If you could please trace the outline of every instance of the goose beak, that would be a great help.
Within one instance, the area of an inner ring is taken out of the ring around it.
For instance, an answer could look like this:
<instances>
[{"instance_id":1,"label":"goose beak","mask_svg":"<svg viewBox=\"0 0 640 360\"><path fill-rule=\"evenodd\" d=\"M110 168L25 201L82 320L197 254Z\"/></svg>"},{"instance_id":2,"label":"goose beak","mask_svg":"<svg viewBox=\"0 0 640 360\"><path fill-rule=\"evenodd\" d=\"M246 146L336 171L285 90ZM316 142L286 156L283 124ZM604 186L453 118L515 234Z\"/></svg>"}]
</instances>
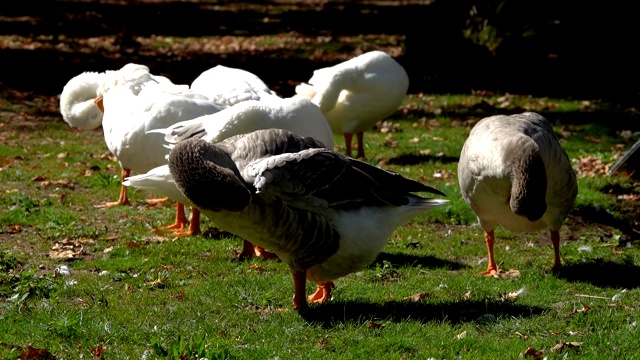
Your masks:
<instances>
[{"instance_id":1,"label":"goose beak","mask_svg":"<svg viewBox=\"0 0 640 360\"><path fill-rule=\"evenodd\" d=\"M94 103L98 106L102 113L103 112L104 114L103 97L102 95L98 95L94 100Z\"/></svg>"}]
</instances>

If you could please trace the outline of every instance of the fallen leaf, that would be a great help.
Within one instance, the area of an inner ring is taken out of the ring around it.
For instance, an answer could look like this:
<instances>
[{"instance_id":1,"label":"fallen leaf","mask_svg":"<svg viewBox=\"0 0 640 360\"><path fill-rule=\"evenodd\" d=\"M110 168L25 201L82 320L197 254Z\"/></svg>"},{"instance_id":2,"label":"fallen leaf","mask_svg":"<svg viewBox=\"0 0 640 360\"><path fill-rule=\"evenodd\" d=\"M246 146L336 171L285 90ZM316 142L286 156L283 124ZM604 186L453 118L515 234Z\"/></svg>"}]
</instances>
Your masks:
<instances>
[{"instance_id":1,"label":"fallen leaf","mask_svg":"<svg viewBox=\"0 0 640 360\"><path fill-rule=\"evenodd\" d=\"M581 346L582 346L583 343L581 342L565 342L557 344L552 348L549 350L552 352L554 352L563 350L565 348L569 348L569 349L573 348L577 348Z\"/></svg>"},{"instance_id":2,"label":"fallen leaf","mask_svg":"<svg viewBox=\"0 0 640 360\"><path fill-rule=\"evenodd\" d=\"M526 351L524 353L524 357L531 357L537 360L539 360L543 359L543 357L542 353L538 351L531 347L528 347Z\"/></svg>"},{"instance_id":3,"label":"fallen leaf","mask_svg":"<svg viewBox=\"0 0 640 360\"><path fill-rule=\"evenodd\" d=\"M431 295L429 293L423 292L421 293L417 293L408 297L405 297L404 300L407 300L411 302L418 302L423 299L427 298Z\"/></svg>"},{"instance_id":4,"label":"fallen leaf","mask_svg":"<svg viewBox=\"0 0 640 360\"><path fill-rule=\"evenodd\" d=\"M267 270L259 264L253 264L249 266L249 269L256 270L260 272L266 272Z\"/></svg>"},{"instance_id":5,"label":"fallen leaf","mask_svg":"<svg viewBox=\"0 0 640 360\"><path fill-rule=\"evenodd\" d=\"M519 270L513 269L509 269L511 270L504 271L500 271L498 275L496 276L502 279L516 279L520 277L520 273Z\"/></svg>"},{"instance_id":6,"label":"fallen leaf","mask_svg":"<svg viewBox=\"0 0 640 360\"><path fill-rule=\"evenodd\" d=\"M100 344L94 349L92 346L90 349L91 354L93 355L93 360L100 360L104 359L103 356L104 350L107 348Z\"/></svg>"},{"instance_id":7,"label":"fallen leaf","mask_svg":"<svg viewBox=\"0 0 640 360\"><path fill-rule=\"evenodd\" d=\"M380 328L384 328L386 326L383 324L376 323L372 321L369 326L369 328L374 329Z\"/></svg>"},{"instance_id":8,"label":"fallen leaf","mask_svg":"<svg viewBox=\"0 0 640 360\"><path fill-rule=\"evenodd\" d=\"M64 180L45 181L41 181L40 185L43 187L57 186L62 187L68 188L72 190L76 189L75 188L75 185L71 184L69 180L63 179Z\"/></svg>"},{"instance_id":9,"label":"fallen leaf","mask_svg":"<svg viewBox=\"0 0 640 360\"><path fill-rule=\"evenodd\" d=\"M56 359L54 355L48 351L44 349L38 349L28 346L27 350L23 351L18 357L19 359L26 360L54 360Z\"/></svg>"},{"instance_id":10,"label":"fallen leaf","mask_svg":"<svg viewBox=\"0 0 640 360\"><path fill-rule=\"evenodd\" d=\"M466 337L467 336L467 332L466 330L456 336L457 339L462 339Z\"/></svg>"},{"instance_id":11,"label":"fallen leaf","mask_svg":"<svg viewBox=\"0 0 640 360\"><path fill-rule=\"evenodd\" d=\"M49 257L53 259L69 259L80 258L84 251L82 244L76 241L77 242L66 242L58 243L54 244L52 248L49 252Z\"/></svg>"},{"instance_id":12,"label":"fallen leaf","mask_svg":"<svg viewBox=\"0 0 640 360\"><path fill-rule=\"evenodd\" d=\"M325 335L325 337L319 340L315 345L316 348L323 348L327 346L328 344L328 339Z\"/></svg>"}]
</instances>

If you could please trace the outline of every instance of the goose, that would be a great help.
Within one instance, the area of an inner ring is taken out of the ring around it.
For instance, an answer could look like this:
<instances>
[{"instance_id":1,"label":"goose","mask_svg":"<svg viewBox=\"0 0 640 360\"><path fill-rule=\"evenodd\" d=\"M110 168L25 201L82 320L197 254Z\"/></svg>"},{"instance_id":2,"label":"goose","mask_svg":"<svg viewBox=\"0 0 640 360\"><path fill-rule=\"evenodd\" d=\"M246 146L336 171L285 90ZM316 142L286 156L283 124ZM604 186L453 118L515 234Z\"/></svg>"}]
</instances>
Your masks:
<instances>
[{"instance_id":1,"label":"goose","mask_svg":"<svg viewBox=\"0 0 640 360\"><path fill-rule=\"evenodd\" d=\"M126 87L115 87L103 94L103 102L105 111L103 121L104 139L111 153L115 155L122 170L121 176L122 182L134 172L143 174L154 168L167 163L167 157L169 150L166 146L163 134L153 132L154 129L165 128L175 123L220 111L222 107L195 93L188 92L178 93L167 93L155 88L144 89L137 95L132 94ZM176 219L174 223L161 229L173 229L176 235L183 235L200 234L199 226L190 226L187 231L183 231L185 226L189 222L186 218L183 203L176 203ZM122 185L120 195L117 201L99 205L96 207L106 207L129 204L126 185Z\"/></svg>"},{"instance_id":2,"label":"goose","mask_svg":"<svg viewBox=\"0 0 640 360\"><path fill-rule=\"evenodd\" d=\"M330 300L334 280L360 270L372 263L396 228L433 208L446 203L445 199L423 198L412 193L425 192L441 195L445 194L433 188L339 153L310 137L306 137L281 129L265 129L230 137L215 144L195 137L178 142L170 153L168 166L178 188L199 210L224 229L253 243L273 250L291 270L294 282L293 309L305 309L309 302L322 303ZM307 279L317 284L317 291L307 298L305 289Z\"/></svg>"},{"instance_id":3,"label":"goose","mask_svg":"<svg viewBox=\"0 0 640 360\"><path fill-rule=\"evenodd\" d=\"M225 106L231 106L243 101L268 99L279 96L275 92L270 89L258 76L246 70L220 65L214 67L203 72L191 83L190 89L207 96L210 100Z\"/></svg>"},{"instance_id":4,"label":"goose","mask_svg":"<svg viewBox=\"0 0 640 360\"><path fill-rule=\"evenodd\" d=\"M98 128L102 124L103 112L100 101L101 95L114 86L123 86L127 88L136 96L145 85L158 84L168 89L173 87L182 90L188 89L188 85L174 85L167 77L151 74L147 66L133 63L129 63L117 70L108 70L103 72L85 71L71 78L65 85L60 95L60 111L64 121L71 127L83 130L90 130Z\"/></svg>"},{"instance_id":5,"label":"goose","mask_svg":"<svg viewBox=\"0 0 640 360\"><path fill-rule=\"evenodd\" d=\"M99 72L86 71L79 74L70 79L65 85L60 95L59 105L61 114L64 120L70 127L77 128L81 130L92 130L100 127L102 123L103 113L94 100L98 93L98 89L100 85L105 79L107 73Z\"/></svg>"},{"instance_id":6,"label":"goose","mask_svg":"<svg viewBox=\"0 0 640 360\"><path fill-rule=\"evenodd\" d=\"M315 70L308 82L297 85L295 89L296 95L309 98L317 105L325 115L334 133L338 135L342 134L345 140L346 154L351 157L352 149L352 138L355 133L358 146L356 158L364 158L364 131L370 130L379 121L393 114L398 108L406 96L409 84L409 78L404 68L387 53L378 50L368 52L336 65Z\"/></svg>"},{"instance_id":7,"label":"goose","mask_svg":"<svg viewBox=\"0 0 640 360\"><path fill-rule=\"evenodd\" d=\"M110 151L117 157L122 170L122 179L128 177L132 170L143 173L165 162L169 151L163 145L163 136L156 134L146 134L146 131L159 127L165 127L173 123L221 110L223 106L208 101L206 97L190 90L188 85L177 85L166 77L152 74L147 66L133 63L129 63L117 70L109 70L102 72L84 72L72 78L64 87L60 97L60 109L64 119L70 126L85 130L95 129L102 125L106 144ZM177 235L197 234L201 231L197 228L191 228L186 232L181 232L187 222L183 204L177 203L176 222L163 228L175 230ZM99 208L130 204L125 186L121 186L120 194L117 201L94 205ZM109 110L105 117L105 96Z\"/></svg>"},{"instance_id":8,"label":"goose","mask_svg":"<svg viewBox=\"0 0 640 360\"><path fill-rule=\"evenodd\" d=\"M249 100L237 104L212 114L181 122L176 123L165 129L158 129L153 131L164 135L169 148L179 141L191 137L198 137L208 142L215 143L232 136L251 132L255 130L271 128L283 128L307 136L314 137L328 147L333 149L334 141L334 136L326 119L317 106L307 99L298 97L284 98L275 97L267 101ZM191 204L180 192L176 186L170 173L168 165L164 164L145 173L125 178L123 185L142 189L155 193L161 194L179 203L186 204ZM244 258L255 256L268 258L272 255L259 246L254 246L245 240L239 257ZM199 212L196 207L192 207L192 217L189 227L198 226Z\"/></svg>"},{"instance_id":9,"label":"goose","mask_svg":"<svg viewBox=\"0 0 640 360\"><path fill-rule=\"evenodd\" d=\"M530 232L549 229L555 256L553 270L557 271L562 267L559 246L559 229L572 208L578 192L576 176L566 153L556 138L549 122L538 113L526 112L521 114L492 116L480 120L472 129L462 148L458 168L458 178L462 196L477 217L483 230L488 253L488 268L483 274L489 276L498 276L499 270L494 259L493 245L495 240L494 230L499 224L511 232Z\"/></svg>"}]
</instances>

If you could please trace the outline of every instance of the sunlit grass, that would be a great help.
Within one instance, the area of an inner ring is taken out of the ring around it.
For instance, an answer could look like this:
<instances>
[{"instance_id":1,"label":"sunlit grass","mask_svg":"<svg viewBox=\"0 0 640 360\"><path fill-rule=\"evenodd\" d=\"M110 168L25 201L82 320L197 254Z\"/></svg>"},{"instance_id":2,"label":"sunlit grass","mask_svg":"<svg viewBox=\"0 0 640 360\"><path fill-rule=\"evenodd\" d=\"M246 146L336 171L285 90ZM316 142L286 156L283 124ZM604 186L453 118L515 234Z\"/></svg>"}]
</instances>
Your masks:
<instances>
[{"instance_id":1,"label":"sunlit grass","mask_svg":"<svg viewBox=\"0 0 640 360\"><path fill-rule=\"evenodd\" d=\"M0 358L15 359L29 346L47 350L59 358L87 358L101 347L105 358L179 358L179 354L211 358L269 359L274 358L362 358L511 359L523 357L528 350L548 358L631 358L637 353L640 251L621 225L628 210L617 195L640 193L638 182L582 167L574 213L561 232L564 273L551 274L553 252L547 233L515 234L496 229L496 258L503 269L517 269L520 275L506 280L476 276L486 268L486 247L474 214L462 200L457 182L457 162L462 145L474 123L488 114L538 110L551 118L562 143L577 168L581 157L598 158L605 166L614 161L623 141L604 115L601 122L581 121L583 116L616 108L593 100L544 99L502 94L444 95L418 94L409 96L397 113L365 134L367 161L445 191L450 202L397 229L376 261L365 270L337 280L333 301L300 313L291 310L293 282L286 265L275 261L237 261L234 251L241 248L241 240L232 236L176 238L153 229L173 221L174 203L151 208L144 200L152 195L139 190L128 192L134 206L98 209L94 205L116 199L120 186L120 167L107 154L101 131L74 131L61 121L41 123L34 129L13 129L0 144L0 271ZM581 213L589 220L582 225L573 223ZM338 150L344 150L344 139L335 137ZM68 277L59 270L64 264L71 270ZM204 218L203 229L216 226Z\"/></svg>"}]
</instances>

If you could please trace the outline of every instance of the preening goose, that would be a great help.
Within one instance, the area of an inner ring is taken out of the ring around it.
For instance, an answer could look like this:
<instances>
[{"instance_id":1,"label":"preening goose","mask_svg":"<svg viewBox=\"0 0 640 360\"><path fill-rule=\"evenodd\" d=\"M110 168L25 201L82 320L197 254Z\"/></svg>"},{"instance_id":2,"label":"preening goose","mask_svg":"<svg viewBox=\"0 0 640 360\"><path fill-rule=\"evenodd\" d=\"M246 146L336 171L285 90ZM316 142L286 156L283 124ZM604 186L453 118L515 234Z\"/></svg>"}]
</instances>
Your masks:
<instances>
[{"instance_id":1,"label":"preening goose","mask_svg":"<svg viewBox=\"0 0 640 360\"><path fill-rule=\"evenodd\" d=\"M277 94L273 91L256 75L248 71L241 69L218 65L205 71L196 78L192 83L190 87L192 90L207 96L210 100L225 106L231 106L243 101L252 100L262 100L277 97Z\"/></svg>"},{"instance_id":2,"label":"preening goose","mask_svg":"<svg viewBox=\"0 0 640 360\"><path fill-rule=\"evenodd\" d=\"M351 156L352 136L356 134L358 146L356 158L364 158L364 145L363 132L369 130L379 121L393 114L401 104L406 95L409 84L409 78L404 68L387 53L380 51L371 51L333 66L315 70L308 82L298 85L295 90L297 95L309 98L317 105L325 115L334 133L344 135L347 156Z\"/></svg>"},{"instance_id":3,"label":"preening goose","mask_svg":"<svg viewBox=\"0 0 640 360\"><path fill-rule=\"evenodd\" d=\"M232 136L251 132L259 129L278 128L286 129L305 136L313 137L329 148L333 148L333 134L322 112L312 103L308 99L296 97L292 98L281 98L277 97L266 101L249 100L242 102L210 115L203 116L195 119L174 124L165 129L159 129L155 131L165 134L165 138L170 145L191 137L198 137L208 142L215 143ZM148 190L168 197L179 203L189 204L184 197L176 187L167 165L152 170L145 174L128 177L123 184ZM252 246L245 241L240 257L250 257L254 255L268 257L262 248ZM191 220L190 227L196 226L199 213L197 208L192 208L195 218Z\"/></svg>"},{"instance_id":4,"label":"preening goose","mask_svg":"<svg viewBox=\"0 0 640 360\"><path fill-rule=\"evenodd\" d=\"M60 111L64 120L69 126L84 130L90 130L95 129L101 126L103 117L103 113L94 100L98 93L98 89L101 83L105 80L106 74L103 72L84 72L75 76L66 83L60 95Z\"/></svg>"},{"instance_id":5,"label":"preening goose","mask_svg":"<svg viewBox=\"0 0 640 360\"><path fill-rule=\"evenodd\" d=\"M97 128L102 124L103 111L100 101L102 94L108 91L108 89L115 86L126 87L136 96L145 86L159 85L165 88L171 88L183 90L188 89L188 85L175 85L167 77L150 74L148 67L138 64L130 63L117 70L108 70L104 72L95 72L87 71L73 77L66 83L60 95L60 110L64 120L71 126L84 130L89 130Z\"/></svg>"},{"instance_id":6,"label":"preening goose","mask_svg":"<svg viewBox=\"0 0 640 360\"><path fill-rule=\"evenodd\" d=\"M167 163L167 156L169 152L163 134L154 132L151 130L165 128L176 123L220 111L222 107L188 90L181 93L166 93L159 89L153 88L145 89L137 95L133 95L128 89L121 87L114 87L104 94L103 98L105 111L103 121L103 125L105 141L109 149L117 158L122 170L122 182L133 172L143 174L152 169ZM185 215L183 203L177 203L176 220L173 224L163 228L175 230L177 235L187 235L201 233L198 226L190 226L186 232L182 231L188 222ZM129 203L125 186L123 183L118 201L101 205L101 207L125 204Z\"/></svg>"},{"instance_id":7,"label":"preening goose","mask_svg":"<svg viewBox=\"0 0 640 360\"><path fill-rule=\"evenodd\" d=\"M536 113L527 112L510 116L500 115L484 118L474 126L462 149L458 167L458 179L462 195L476 215L484 231L488 254L488 268L483 274L494 277L499 270L495 262L493 249L495 226L500 225L512 232L531 232L548 228L554 249L555 259L553 269L561 268L559 244L559 229L573 206L578 190L575 173L565 151L555 137L552 127L544 117Z\"/></svg>"},{"instance_id":8,"label":"preening goose","mask_svg":"<svg viewBox=\"0 0 640 360\"><path fill-rule=\"evenodd\" d=\"M292 271L295 291L293 307L299 309L307 306L307 301L324 302L331 298L330 291L334 287L333 280L359 270L372 263L396 228L430 209L443 204L446 200L419 197L412 192L426 192L444 195L438 190L328 149L312 138L303 137L282 129L267 129L231 137L217 143L212 143L199 139L188 139L178 142L169 155L169 169L180 191L197 207L223 229L274 251ZM305 292L306 278L316 283L318 290L307 299Z\"/></svg>"}]
</instances>

